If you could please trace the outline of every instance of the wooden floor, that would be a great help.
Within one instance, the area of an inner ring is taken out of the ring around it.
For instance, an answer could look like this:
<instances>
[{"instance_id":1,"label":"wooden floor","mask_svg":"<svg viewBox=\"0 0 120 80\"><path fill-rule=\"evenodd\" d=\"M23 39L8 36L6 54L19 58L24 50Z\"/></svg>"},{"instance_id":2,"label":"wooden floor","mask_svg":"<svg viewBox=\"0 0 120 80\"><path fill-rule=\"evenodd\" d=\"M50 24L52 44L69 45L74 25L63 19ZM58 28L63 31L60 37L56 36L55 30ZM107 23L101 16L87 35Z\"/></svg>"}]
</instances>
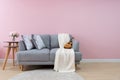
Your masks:
<instances>
[{"instance_id":1,"label":"wooden floor","mask_svg":"<svg viewBox=\"0 0 120 80\"><path fill-rule=\"evenodd\" d=\"M76 72L80 75L86 80L120 80L120 63L80 63L82 64L78 65L77 70ZM0 80L7 80L12 77L19 73L22 73L18 67L19 66L14 66L13 68L12 64L8 63L10 64L7 64L6 68L3 72L1 65L2 67L2 63L0 63ZM30 70L38 69L38 65L37 67L35 66L28 66L30 67L26 67L25 70L25 71ZM42 67L41 69L45 67L45 68L51 68L52 70L53 66L46 67L47 66L42 66ZM40 67L39 68L40 70Z\"/></svg>"}]
</instances>

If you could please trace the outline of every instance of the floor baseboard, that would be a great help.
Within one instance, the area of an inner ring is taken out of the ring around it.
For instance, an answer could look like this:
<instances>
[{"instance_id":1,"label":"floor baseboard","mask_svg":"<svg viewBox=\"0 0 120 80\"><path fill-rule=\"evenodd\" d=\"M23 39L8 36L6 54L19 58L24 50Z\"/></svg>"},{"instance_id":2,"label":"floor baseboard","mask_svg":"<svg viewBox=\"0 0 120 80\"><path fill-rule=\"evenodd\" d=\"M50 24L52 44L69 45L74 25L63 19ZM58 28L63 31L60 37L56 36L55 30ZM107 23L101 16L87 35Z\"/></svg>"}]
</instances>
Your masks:
<instances>
[{"instance_id":1,"label":"floor baseboard","mask_svg":"<svg viewBox=\"0 0 120 80\"><path fill-rule=\"evenodd\" d=\"M7 61L8 63L12 63L12 59L8 59ZM0 59L0 63L3 63L4 59Z\"/></svg>"},{"instance_id":2,"label":"floor baseboard","mask_svg":"<svg viewBox=\"0 0 120 80\"><path fill-rule=\"evenodd\" d=\"M82 59L81 63L82 62L120 62L120 59ZM12 63L12 59L8 59L7 63L8 61L8 63ZM4 60L5 59L0 59L1 64Z\"/></svg>"},{"instance_id":3,"label":"floor baseboard","mask_svg":"<svg viewBox=\"0 0 120 80\"><path fill-rule=\"evenodd\" d=\"M82 59L81 63L82 62L120 62L120 59Z\"/></svg>"}]
</instances>

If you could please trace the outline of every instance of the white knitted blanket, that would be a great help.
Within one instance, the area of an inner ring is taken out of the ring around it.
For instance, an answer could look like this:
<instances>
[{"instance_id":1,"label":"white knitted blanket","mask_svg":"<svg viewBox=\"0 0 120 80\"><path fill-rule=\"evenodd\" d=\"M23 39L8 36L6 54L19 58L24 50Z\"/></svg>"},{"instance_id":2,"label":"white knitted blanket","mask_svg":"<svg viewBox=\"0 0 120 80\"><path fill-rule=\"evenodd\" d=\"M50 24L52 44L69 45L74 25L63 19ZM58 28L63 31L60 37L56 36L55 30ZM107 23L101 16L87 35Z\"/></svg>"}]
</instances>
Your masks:
<instances>
[{"instance_id":1,"label":"white knitted blanket","mask_svg":"<svg viewBox=\"0 0 120 80\"><path fill-rule=\"evenodd\" d=\"M64 49L64 45L68 42L70 41L70 39L69 34L61 33L63 34L58 34L58 39L60 48L57 50L55 57L54 70L60 72L74 72L75 70L75 57L74 50L72 49Z\"/></svg>"}]
</instances>

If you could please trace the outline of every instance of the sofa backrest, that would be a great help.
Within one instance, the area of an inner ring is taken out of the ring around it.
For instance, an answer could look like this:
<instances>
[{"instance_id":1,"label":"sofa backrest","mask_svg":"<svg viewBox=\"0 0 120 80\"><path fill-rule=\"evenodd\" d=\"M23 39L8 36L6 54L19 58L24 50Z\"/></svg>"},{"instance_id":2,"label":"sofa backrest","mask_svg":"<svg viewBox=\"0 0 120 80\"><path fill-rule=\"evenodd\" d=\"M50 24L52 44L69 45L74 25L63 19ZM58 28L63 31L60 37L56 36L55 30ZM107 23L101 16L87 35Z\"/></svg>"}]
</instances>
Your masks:
<instances>
[{"instance_id":1,"label":"sofa backrest","mask_svg":"<svg viewBox=\"0 0 120 80\"><path fill-rule=\"evenodd\" d=\"M59 48L58 37L58 35L56 34L52 35L50 35L50 37L51 43L50 41L51 48Z\"/></svg>"},{"instance_id":2,"label":"sofa backrest","mask_svg":"<svg viewBox=\"0 0 120 80\"><path fill-rule=\"evenodd\" d=\"M45 34L31 34L33 35L28 35L27 34L28 38L32 39L32 36L34 39L34 35L40 35L46 47L50 49L55 48L59 48L58 35L59 34L51 34L53 35ZM70 35L70 36L71 41L73 37ZM23 35L21 36L26 36L24 35Z\"/></svg>"},{"instance_id":3,"label":"sofa backrest","mask_svg":"<svg viewBox=\"0 0 120 80\"><path fill-rule=\"evenodd\" d=\"M51 48L59 48L58 35L59 34L53 34L55 35L50 35L50 42L51 40L50 44ZM71 41L73 37L70 35L70 39Z\"/></svg>"}]
</instances>

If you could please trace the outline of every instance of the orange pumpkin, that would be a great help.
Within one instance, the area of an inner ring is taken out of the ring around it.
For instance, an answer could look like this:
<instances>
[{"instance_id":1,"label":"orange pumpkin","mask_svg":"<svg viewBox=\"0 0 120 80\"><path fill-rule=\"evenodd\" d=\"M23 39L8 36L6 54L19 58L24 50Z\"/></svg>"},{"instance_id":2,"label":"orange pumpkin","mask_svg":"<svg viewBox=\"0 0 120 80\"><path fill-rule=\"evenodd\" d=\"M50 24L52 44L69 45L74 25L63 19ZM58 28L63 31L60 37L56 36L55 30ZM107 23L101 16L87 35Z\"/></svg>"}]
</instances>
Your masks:
<instances>
[{"instance_id":1,"label":"orange pumpkin","mask_svg":"<svg viewBox=\"0 0 120 80\"><path fill-rule=\"evenodd\" d=\"M66 49L71 49L72 47L72 42L69 42L65 44L64 47Z\"/></svg>"}]
</instances>

